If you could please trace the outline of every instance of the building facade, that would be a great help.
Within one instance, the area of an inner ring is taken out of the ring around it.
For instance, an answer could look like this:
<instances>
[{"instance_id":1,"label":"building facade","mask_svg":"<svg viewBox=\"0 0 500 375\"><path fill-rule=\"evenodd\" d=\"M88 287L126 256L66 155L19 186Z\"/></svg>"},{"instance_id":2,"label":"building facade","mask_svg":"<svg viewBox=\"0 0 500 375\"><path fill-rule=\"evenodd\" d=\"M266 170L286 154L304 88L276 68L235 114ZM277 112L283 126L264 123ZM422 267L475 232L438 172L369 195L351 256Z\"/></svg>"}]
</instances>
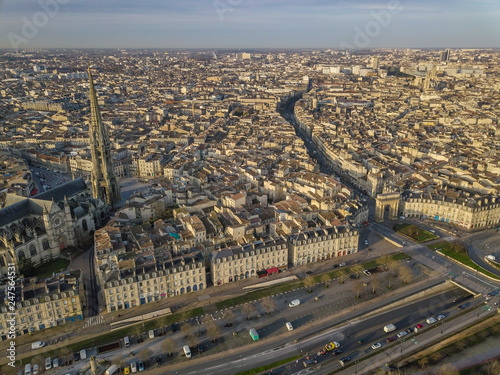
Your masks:
<instances>
[{"instance_id":1,"label":"building facade","mask_svg":"<svg viewBox=\"0 0 500 375\"><path fill-rule=\"evenodd\" d=\"M289 262L294 266L298 266L309 263L312 263L330 258L356 253L359 246L359 234L358 230L340 226L333 226L322 228L315 228L288 236Z\"/></svg>"},{"instance_id":2,"label":"building facade","mask_svg":"<svg viewBox=\"0 0 500 375\"><path fill-rule=\"evenodd\" d=\"M412 194L403 198L400 203L400 209L404 216L440 221L469 229L484 228L490 226L497 226L500 222L500 197L456 198L450 198L442 196L416 194Z\"/></svg>"},{"instance_id":3,"label":"building facade","mask_svg":"<svg viewBox=\"0 0 500 375\"><path fill-rule=\"evenodd\" d=\"M211 252L210 263L212 281L214 286L218 286L246 278L257 276L259 271L268 270L275 268L280 269L287 268L288 260L288 253L287 244L284 239L280 238L275 240L260 241L256 241L252 243Z\"/></svg>"},{"instance_id":4,"label":"building facade","mask_svg":"<svg viewBox=\"0 0 500 375\"><path fill-rule=\"evenodd\" d=\"M101 285L106 303L106 307L108 312L135 307L147 303L162 300L171 297L201 290L206 288L206 278L205 263L201 253L191 256L186 256L163 262L160 266L144 268L134 267L128 270L124 269L113 272L105 276Z\"/></svg>"},{"instance_id":5,"label":"building facade","mask_svg":"<svg viewBox=\"0 0 500 375\"><path fill-rule=\"evenodd\" d=\"M17 280L16 285L16 314L15 321L16 335L27 334L31 332L69 323L83 319L82 310L82 300L83 296L80 281L80 271L70 271L45 280L38 280L34 278ZM12 318L9 314L9 300L5 294L5 289L0 289L0 335L2 339L6 341L11 324L8 320Z\"/></svg>"}]
</instances>

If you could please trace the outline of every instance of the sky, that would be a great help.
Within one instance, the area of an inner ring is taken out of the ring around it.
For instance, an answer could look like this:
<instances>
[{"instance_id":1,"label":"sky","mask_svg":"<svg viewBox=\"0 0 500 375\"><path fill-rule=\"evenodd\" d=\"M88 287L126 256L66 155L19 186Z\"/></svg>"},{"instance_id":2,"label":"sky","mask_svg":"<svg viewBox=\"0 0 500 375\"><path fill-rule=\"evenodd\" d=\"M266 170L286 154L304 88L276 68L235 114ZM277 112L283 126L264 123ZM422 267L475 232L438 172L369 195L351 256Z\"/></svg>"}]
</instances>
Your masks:
<instances>
[{"instance_id":1,"label":"sky","mask_svg":"<svg viewBox=\"0 0 500 375\"><path fill-rule=\"evenodd\" d=\"M211 48L329 48L333 49L406 48L500 48L500 0L261 0L0 0L0 48Z\"/></svg>"}]
</instances>

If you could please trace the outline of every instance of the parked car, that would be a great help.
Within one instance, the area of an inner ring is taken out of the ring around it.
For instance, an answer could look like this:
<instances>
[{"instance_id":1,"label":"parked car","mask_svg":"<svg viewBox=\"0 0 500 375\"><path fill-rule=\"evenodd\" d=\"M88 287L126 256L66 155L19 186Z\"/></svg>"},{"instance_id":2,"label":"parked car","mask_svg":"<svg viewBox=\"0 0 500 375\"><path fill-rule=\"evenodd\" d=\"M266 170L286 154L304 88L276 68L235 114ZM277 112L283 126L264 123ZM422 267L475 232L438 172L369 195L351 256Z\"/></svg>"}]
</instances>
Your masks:
<instances>
[{"instance_id":1,"label":"parked car","mask_svg":"<svg viewBox=\"0 0 500 375\"><path fill-rule=\"evenodd\" d=\"M130 373L130 368L129 366L125 366L124 370L124 374L127 375L131 374Z\"/></svg>"},{"instance_id":2,"label":"parked car","mask_svg":"<svg viewBox=\"0 0 500 375\"><path fill-rule=\"evenodd\" d=\"M433 317L431 317L426 320L427 324L432 324L436 322L437 320Z\"/></svg>"},{"instance_id":3,"label":"parked car","mask_svg":"<svg viewBox=\"0 0 500 375\"><path fill-rule=\"evenodd\" d=\"M364 240L364 244L367 245L368 245L368 240Z\"/></svg>"},{"instance_id":4,"label":"parked car","mask_svg":"<svg viewBox=\"0 0 500 375\"><path fill-rule=\"evenodd\" d=\"M445 315L441 314L437 316L437 320L440 320L438 321L445 319Z\"/></svg>"},{"instance_id":5,"label":"parked car","mask_svg":"<svg viewBox=\"0 0 500 375\"><path fill-rule=\"evenodd\" d=\"M59 362L58 358L54 358L52 361L52 367L54 368L58 368L59 366Z\"/></svg>"},{"instance_id":6,"label":"parked car","mask_svg":"<svg viewBox=\"0 0 500 375\"><path fill-rule=\"evenodd\" d=\"M230 322L228 323L227 323L223 326L226 327L232 327L232 323Z\"/></svg>"},{"instance_id":7,"label":"parked car","mask_svg":"<svg viewBox=\"0 0 500 375\"><path fill-rule=\"evenodd\" d=\"M357 341L359 342L357 343L361 344L365 343L367 340L364 338L361 339Z\"/></svg>"},{"instance_id":8,"label":"parked car","mask_svg":"<svg viewBox=\"0 0 500 375\"><path fill-rule=\"evenodd\" d=\"M197 348L198 352L198 353L202 353L204 350L203 344L202 346L200 343L200 346L199 344Z\"/></svg>"},{"instance_id":9,"label":"parked car","mask_svg":"<svg viewBox=\"0 0 500 375\"><path fill-rule=\"evenodd\" d=\"M172 323L170 327L171 327L171 331L174 332L176 332L179 328L177 323Z\"/></svg>"},{"instance_id":10,"label":"parked car","mask_svg":"<svg viewBox=\"0 0 500 375\"><path fill-rule=\"evenodd\" d=\"M398 333L397 336L399 338L403 337L407 335L407 332L406 331L402 331Z\"/></svg>"},{"instance_id":11,"label":"parked car","mask_svg":"<svg viewBox=\"0 0 500 375\"><path fill-rule=\"evenodd\" d=\"M378 342L373 344L372 343L371 348L374 350L378 349L382 346L380 342Z\"/></svg>"},{"instance_id":12,"label":"parked car","mask_svg":"<svg viewBox=\"0 0 500 375\"><path fill-rule=\"evenodd\" d=\"M138 361L138 371L140 372L144 371L145 368L143 363L142 361Z\"/></svg>"},{"instance_id":13,"label":"parked car","mask_svg":"<svg viewBox=\"0 0 500 375\"><path fill-rule=\"evenodd\" d=\"M392 342L398 339L397 338L396 336L395 336L393 336L386 339L387 344L388 343Z\"/></svg>"}]
</instances>

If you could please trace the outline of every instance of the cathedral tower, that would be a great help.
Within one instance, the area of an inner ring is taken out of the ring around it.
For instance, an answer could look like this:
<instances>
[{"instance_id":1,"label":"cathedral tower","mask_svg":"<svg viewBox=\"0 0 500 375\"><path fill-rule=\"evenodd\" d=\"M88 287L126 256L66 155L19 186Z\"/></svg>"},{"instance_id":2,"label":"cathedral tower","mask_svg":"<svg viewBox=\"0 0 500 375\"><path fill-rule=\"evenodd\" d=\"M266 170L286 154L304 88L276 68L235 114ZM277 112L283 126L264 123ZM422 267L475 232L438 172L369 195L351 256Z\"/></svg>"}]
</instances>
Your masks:
<instances>
[{"instance_id":1,"label":"cathedral tower","mask_svg":"<svg viewBox=\"0 0 500 375\"><path fill-rule=\"evenodd\" d=\"M93 196L96 199L100 199L112 207L121 200L120 188L116 178L113 162L111 156L111 149L108 131L107 127L103 124L98 105L97 97L93 82L90 65L88 69L90 92L89 94L91 111L91 122L89 128L89 134L92 162L92 172L91 176Z\"/></svg>"}]
</instances>

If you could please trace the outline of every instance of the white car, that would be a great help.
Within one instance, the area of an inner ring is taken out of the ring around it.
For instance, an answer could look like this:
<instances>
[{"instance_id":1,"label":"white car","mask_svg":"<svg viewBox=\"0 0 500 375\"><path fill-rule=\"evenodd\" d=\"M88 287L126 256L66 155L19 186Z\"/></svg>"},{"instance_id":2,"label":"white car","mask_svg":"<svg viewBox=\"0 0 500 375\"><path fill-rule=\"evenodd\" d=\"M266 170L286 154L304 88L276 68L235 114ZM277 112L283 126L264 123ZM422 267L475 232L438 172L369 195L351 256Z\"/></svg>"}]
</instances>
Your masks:
<instances>
[{"instance_id":1,"label":"white car","mask_svg":"<svg viewBox=\"0 0 500 375\"><path fill-rule=\"evenodd\" d=\"M438 321L445 319L445 315L440 314L440 315L437 316L437 320L440 320Z\"/></svg>"},{"instance_id":2,"label":"white car","mask_svg":"<svg viewBox=\"0 0 500 375\"><path fill-rule=\"evenodd\" d=\"M402 220L405 220L405 216L400 216L401 221Z\"/></svg>"},{"instance_id":3,"label":"white car","mask_svg":"<svg viewBox=\"0 0 500 375\"><path fill-rule=\"evenodd\" d=\"M373 344L372 343L371 348L374 350L378 349L382 346L380 342L378 342Z\"/></svg>"},{"instance_id":4,"label":"white car","mask_svg":"<svg viewBox=\"0 0 500 375\"><path fill-rule=\"evenodd\" d=\"M397 336L399 338L403 337L407 335L407 332L406 331L402 331L398 333Z\"/></svg>"},{"instance_id":5,"label":"white car","mask_svg":"<svg viewBox=\"0 0 500 375\"><path fill-rule=\"evenodd\" d=\"M368 245L368 240L365 240L364 243L366 245Z\"/></svg>"},{"instance_id":6,"label":"white car","mask_svg":"<svg viewBox=\"0 0 500 375\"><path fill-rule=\"evenodd\" d=\"M426 320L427 324L432 324L436 322L437 321L434 317L430 317L432 318L429 318Z\"/></svg>"}]
</instances>

